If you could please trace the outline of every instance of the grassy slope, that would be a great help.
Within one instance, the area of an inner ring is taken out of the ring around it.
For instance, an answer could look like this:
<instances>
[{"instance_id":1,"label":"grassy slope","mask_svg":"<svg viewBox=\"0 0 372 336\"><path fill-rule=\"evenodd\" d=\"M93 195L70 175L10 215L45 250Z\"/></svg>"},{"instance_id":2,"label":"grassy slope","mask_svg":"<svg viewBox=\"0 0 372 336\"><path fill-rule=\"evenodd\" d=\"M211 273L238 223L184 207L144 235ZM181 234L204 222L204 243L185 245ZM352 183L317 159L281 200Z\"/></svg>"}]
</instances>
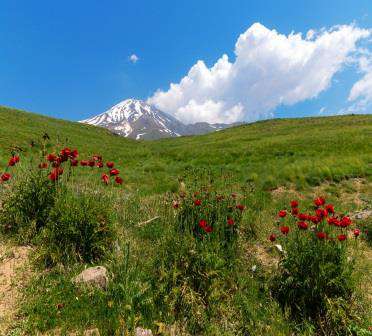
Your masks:
<instances>
[{"instance_id":1,"label":"grassy slope","mask_svg":"<svg viewBox=\"0 0 372 336\"><path fill-rule=\"evenodd\" d=\"M59 138L60 143L67 143L72 147L78 147L83 155L89 155L97 152L103 154L107 159L114 160L125 169L126 182L131 189L139 189L147 194L175 189L177 178L187 169L207 167L218 175L221 169L231 172L240 183L251 179L269 188L292 182L299 187L309 184L313 186L323 180L339 180L345 177L362 176L369 175L372 153L370 142L372 131L372 115L270 120L234 128L207 135L145 142L137 142L113 135L104 129L50 118L7 108L0 107L0 169L5 163L11 145L27 147L31 139L37 141L45 131L55 140Z\"/></svg>"},{"instance_id":2,"label":"grassy slope","mask_svg":"<svg viewBox=\"0 0 372 336\"><path fill-rule=\"evenodd\" d=\"M46 131L54 140L59 137L60 143L79 148L82 157L95 153L102 153L107 160L114 160L123 171L127 184L124 191L130 189L134 199L120 199L117 204L122 231L120 242L130 244L133 263L138 266L135 271L140 280L148 278L148 269L158 252L164 233L169 226L166 215L149 226L138 228L137 223L161 214L164 206L162 197L144 197L134 192L137 188L141 194L155 194L177 189L177 178L185 173L185 169L192 169L186 174L193 175L193 168L207 167L213 171L222 185L227 171L232 172L232 179L241 184L248 180L256 183L256 191L248 198L249 208L245 213L243 228L242 249L248 256L242 272L261 262L260 255L255 252L257 242L265 246L268 233L272 230L275 212L293 197L297 197L296 191L292 188L277 196L260 191L281 185L292 184L308 200L316 194L326 195L337 206L346 211L359 210L365 205L358 199L366 196L369 205L368 183L360 186L353 181L344 181L345 177L370 177L372 157L370 142L372 131L372 116L348 116L317 118L270 120L202 136L176 138L147 142L138 142L115 136L103 129L45 117L6 108L0 108L0 171L4 166L9 155L9 147L16 145L27 148L30 140L37 140ZM62 327L71 330L99 327L102 335L112 335L112 324L117 321L131 294L126 297L118 296L115 286L107 294L76 292L69 279L85 266L79 265L66 269L55 269L48 273L38 275L27 289L23 312L27 318L24 325L18 325L19 330L30 332L36 329L44 331ZM246 314L253 323L252 328L257 334L278 335L289 335L292 327L281 315L275 304L261 292L262 279L259 275L247 285L249 289ZM219 334L210 330L222 327L215 321L211 321L209 335ZM340 181L315 188L311 188L325 180ZM108 263L108 268L123 268L118 262ZM254 239L248 233L251 227L255 228L257 235ZM154 321L139 320L141 324L150 327ZM55 307L61 302L66 306L60 311ZM226 312L233 308L226 301ZM235 334L226 330L226 335ZM118 285L117 279L112 285Z\"/></svg>"}]
</instances>

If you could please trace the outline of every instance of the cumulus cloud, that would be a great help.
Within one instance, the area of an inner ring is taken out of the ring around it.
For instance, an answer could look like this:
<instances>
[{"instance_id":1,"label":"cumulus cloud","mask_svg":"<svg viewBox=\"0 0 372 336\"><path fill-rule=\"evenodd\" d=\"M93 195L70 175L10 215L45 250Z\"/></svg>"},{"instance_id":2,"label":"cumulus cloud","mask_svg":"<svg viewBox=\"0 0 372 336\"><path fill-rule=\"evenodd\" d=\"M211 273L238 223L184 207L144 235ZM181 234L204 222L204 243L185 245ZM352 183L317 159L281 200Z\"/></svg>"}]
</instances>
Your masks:
<instances>
[{"instance_id":1,"label":"cumulus cloud","mask_svg":"<svg viewBox=\"0 0 372 336\"><path fill-rule=\"evenodd\" d=\"M133 54L129 56L129 61L133 63L137 63L137 62L139 59L139 57L135 54Z\"/></svg>"},{"instance_id":2,"label":"cumulus cloud","mask_svg":"<svg viewBox=\"0 0 372 336\"><path fill-rule=\"evenodd\" d=\"M255 23L240 36L235 45L235 59L230 61L227 55L223 55L213 66L209 67L201 60L191 67L187 75L178 83L172 83L167 91L158 90L148 101L159 109L169 113L187 123L199 121L216 122L252 121L273 116L276 107L282 104L287 105L292 105L304 100L316 97L330 86L333 76L339 71L350 61L350 57L357 51L357 42L370 36L370 31L350 25L337 26L327 30L323 29L319 31L309 30L303 38L301 33L292 33L287 36L279 33L275 30L271 30L259 23ZM367 90L363 88L371 83L369 77L354 89L354 93L349 97L359 97Z\"/></svg>"},{"instance_id":3,"label":"cumulus cloud","mask_svg":"<svg viewBox=\"0 0 372 336\"><path fill-rule=\"evenodd\" d=\"M351 101L363 101L366 103L372 102L372 55L366 51L366 56L361 57L359 60L359 65L360 71L365 74L361 79L354 84L350 92L348 100Z\"/></svg>"}]
</instances>

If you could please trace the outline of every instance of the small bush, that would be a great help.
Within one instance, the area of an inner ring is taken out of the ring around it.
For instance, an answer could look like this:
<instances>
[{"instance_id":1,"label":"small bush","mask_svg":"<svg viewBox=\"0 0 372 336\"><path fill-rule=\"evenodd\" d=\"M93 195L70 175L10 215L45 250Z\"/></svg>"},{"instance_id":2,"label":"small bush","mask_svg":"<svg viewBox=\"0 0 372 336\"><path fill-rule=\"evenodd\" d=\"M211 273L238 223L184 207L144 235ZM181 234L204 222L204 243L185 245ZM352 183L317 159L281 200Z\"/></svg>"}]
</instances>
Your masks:
<instances>
[{"instance_id":1,"label":"small bush","mask_svg":"<svg viewBox=\"0 0 372 336\"><path fill-rule=\"evenodd\" d=\"M0 212L0 219L1 229L3 233L9 233L16 234L24 242L29 241L46 223L50 210L54 205L57 194L57 188L56 184L49 181L43 171L32 170L28 172L23 172L5 195Z\"/></svg>"},{"instance_id":2,"label":"small bush","mask_svg":"<svg viewBox=\"0 0 372 336\"><path fill-rule=\"evenodd\" d=\"M279 240L282 244L284 252L281 256L278 273L274 276L271 288L273 296L277 299L283 309L287 310L294 319L305 321L311 320L326 335L337 335L341 332L345 332L346 321L351 315L351 309L355 285L353 274L354 268L354 262L349 253L348 246L349 232L351 222L348 216L337 216L332 205L325 205L324 198L317 198L315 202L315 214L306 214L299 211L297 201L291 201L292 207L291 211L281 210L278 215L278 223L280 234ZM343 304L337 304L338 314L345 317L343 323L334 318L335 302ZM269 239L274 242L277 238L277 234L272 234ZM354 230L353 234L358 238L359 230Z\"/></svg>"},{"instance_id":3,"label":"small bush","mask_svg":"<svg viewBox=\"0 0 372 336\"><path fill-rule=\"evenodd\" d=\"M41 257L47 265L54 264L58 262L65 264L71 262L93 262L99 260L112 246L115 238L112 215L113 211L109 204L102 197L83 194L77 195L67 192L60 195L52 209L50 210L47 223L42 232L40 237L41 253Z\"/></svg>"}]
</instances>

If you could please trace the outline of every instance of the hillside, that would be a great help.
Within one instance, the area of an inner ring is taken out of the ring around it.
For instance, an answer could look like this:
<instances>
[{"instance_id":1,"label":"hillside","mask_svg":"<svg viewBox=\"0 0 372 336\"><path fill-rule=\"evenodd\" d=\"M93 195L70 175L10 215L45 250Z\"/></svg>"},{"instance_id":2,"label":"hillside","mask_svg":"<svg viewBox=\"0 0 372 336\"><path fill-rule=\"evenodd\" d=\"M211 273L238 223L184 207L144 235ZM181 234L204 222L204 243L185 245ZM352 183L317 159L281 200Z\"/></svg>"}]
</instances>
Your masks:
<instances>
[{"instance_id":1,"label":"hillside","mask_svg":"<svg viewBox=\"0 0 372 336\"><path fill-rule=\"evenodd\" d=\"M146 193L162 192L174 188L178 177L187 169L207 167L216 173L225 169L232 173L239 182L251 180L270 189L289 182L299 185L314 185L323 180L339 180L345 177L368 176L371 172L372 149L370 142L372 131L372 115L268 120L224 130L206 135L175 138L147 142L143 141L139 142L113 135L105 129L46 117L17 110L0 107L0 168L8 154L8 148L13 145L28 148L31 140L37 141L46 131L55 143L57 138L61 144L68 142L71 147L79 147L83 155L99 153L116 161L125 169L125 181L131 189L139 189Z\"/></svg>"},{"instance_id":2,"label":"hillside","mask_svg":"<svg viewBox=\"0 0 372 336\"><path fill-rule=\"evenodd\" d=\"M233 336L242 335L293 336L368 335L372 320L371 311L371 210L372 116L366 115L270 120L232 128L205 135L173 138L151 141L137 141L114 135L103 128L60 120L12 109L0 107L0 172L5 168L12 148L16 147L21 160L10 168L13 178L0 184L0 290L0 323L0 335L96 335ZM57 184L50 181L50 170L38 169L41 138L46 132L50 138L48 153L59 150L66 145L79 150L79 159L90 159L95 154L102 154L104 162L113 161L124 181L122 185L114 182L114 175L106 185L101 177L102 172L112 175L108 168L72 167L72 179L68 179L72 156L60 163L65 170ZM103 276L103 289L76 283L76 276L91 266L106 267L108 277ZM299 222L300 210L307 213L303 222ZM337 225L329 225L331 216ZM335 209L340 217L333 217Z\"/></svg>"}]
</instances>

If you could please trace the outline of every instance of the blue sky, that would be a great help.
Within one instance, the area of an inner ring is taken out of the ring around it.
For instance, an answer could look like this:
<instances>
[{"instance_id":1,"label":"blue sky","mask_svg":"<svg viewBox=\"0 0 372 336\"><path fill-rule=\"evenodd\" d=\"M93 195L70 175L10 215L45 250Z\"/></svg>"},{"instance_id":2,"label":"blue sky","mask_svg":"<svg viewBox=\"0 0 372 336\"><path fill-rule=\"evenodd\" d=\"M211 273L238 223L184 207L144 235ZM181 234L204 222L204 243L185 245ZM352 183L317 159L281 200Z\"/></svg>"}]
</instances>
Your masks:
<instances>
[{"instance_id":1,"label":"blue sky","mask_svg":"<svg viewBox=\"0 0 372 336\"><path fill-rule=\"evenodd\" d=\"M343 24L349 25L353 23L360 29L372 29L372 1L250 1L244 0L130 1L66 0L58 3L54 1L2 0L0 4L0 104L23 109L64 119L79 120L102 112L121 100L132 97L146 99L152 96L159 89L166 93L164 97L152 101L171 114L172 105L179 107L179 113L189 113L190 108L185 108L185 102L171 101L173 92L167 92L171 83L178 83L198 60L203 60L208 69L226 53L232 63L235 58L234 50L238 37L256 22L268 29L267 33L274 29L280 34L288 35L293 31L304 35L311 29L317 30ZM344 62L341 69L333 75L331 82L314 97L301 99L293 103L280 104L274 103L270 110L271 116L290 117L318 114L323 108L323 114L335 114L351 105L347 100L353 86L363 75L355 62L349 65ZM217 104L231 99L231 108L239 105L239 98L231 96L231 92L221 94L214 91L211 98ZM245 114L237 114L237 118L257 119L269 116L258 112L250 117ZM371 40L364 38L357 42L368 48ZM267 72L274 71L277 64L267 64ZM137 55L139 59L134 63L129 60L131 54ZM200 99L205 103L210 98L206 92ZM224 103L219 107L228 109ZM208 118L214 116L212 111Z\"/></svg>"}]
</instances>

